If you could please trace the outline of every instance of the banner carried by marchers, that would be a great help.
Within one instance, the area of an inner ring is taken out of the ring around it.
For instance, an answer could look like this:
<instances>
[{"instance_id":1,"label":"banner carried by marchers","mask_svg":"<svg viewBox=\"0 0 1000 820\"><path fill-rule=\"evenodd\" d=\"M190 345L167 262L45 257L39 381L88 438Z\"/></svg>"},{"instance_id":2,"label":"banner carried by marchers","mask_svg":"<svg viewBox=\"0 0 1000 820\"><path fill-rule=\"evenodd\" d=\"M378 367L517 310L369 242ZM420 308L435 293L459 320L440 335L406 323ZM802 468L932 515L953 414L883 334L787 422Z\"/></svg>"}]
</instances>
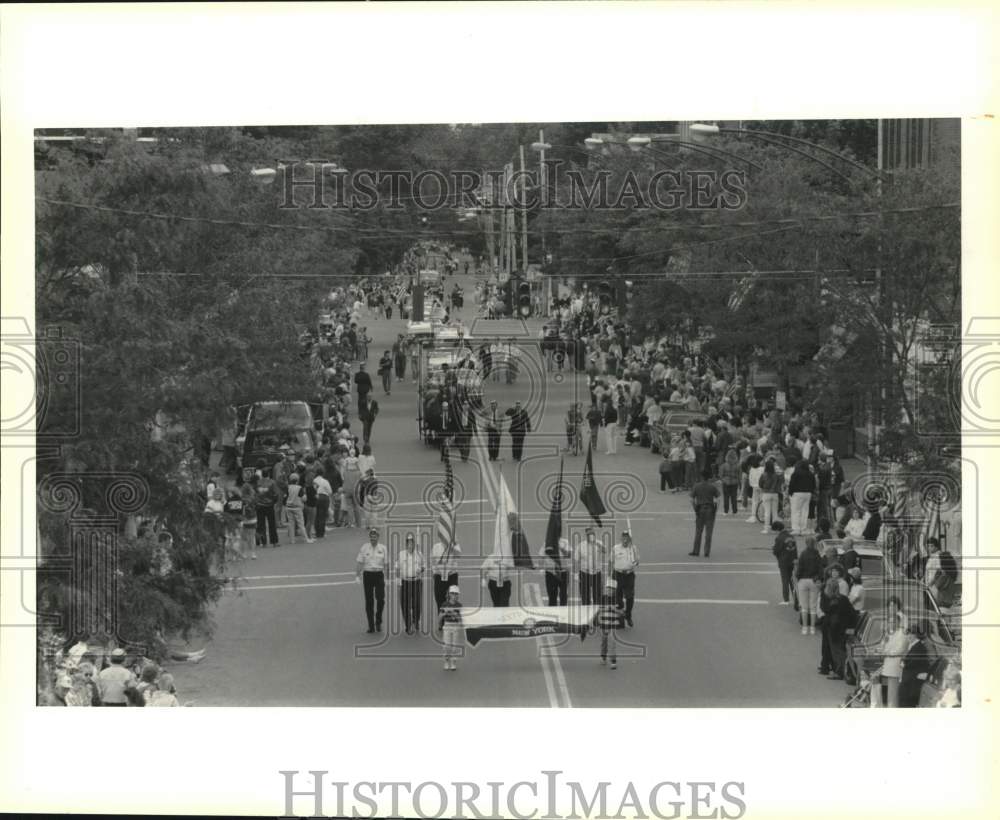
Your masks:
<instances>
[{"instance_id":1,"label":"banner carried by marchers","mask_svg":"<svg viewBox=\"0 0 1000 820\"><path fill-rule=\"evenodd\" d=\"M573 606L537 607L466 607L461 610L467 643L475 647L482 639L510 639L535 638L551 634L577 634L582 641L595 624L600 607L596 605L577 605Z\"/></svg>"}]
</instances>

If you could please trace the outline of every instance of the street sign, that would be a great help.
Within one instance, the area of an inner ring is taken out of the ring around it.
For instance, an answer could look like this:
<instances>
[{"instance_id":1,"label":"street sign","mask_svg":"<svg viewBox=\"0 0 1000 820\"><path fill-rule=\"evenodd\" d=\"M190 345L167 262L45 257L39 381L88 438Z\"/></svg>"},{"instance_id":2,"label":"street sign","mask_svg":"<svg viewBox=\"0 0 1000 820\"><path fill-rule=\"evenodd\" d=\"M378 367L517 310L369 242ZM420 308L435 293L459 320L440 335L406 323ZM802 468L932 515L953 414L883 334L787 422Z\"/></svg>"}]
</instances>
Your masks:
<instances>
[{"instance_id":1,"label":"street sign","mask_svg":"<svg viewBox=\"0 0 1000 820\"><path fill-rule=\"evenodd\" d=\"M776 409L781 410L785 410L787 405L786 402L786 392L778 389L775 393L775 405Z\"/></svg>"}]
</instances>

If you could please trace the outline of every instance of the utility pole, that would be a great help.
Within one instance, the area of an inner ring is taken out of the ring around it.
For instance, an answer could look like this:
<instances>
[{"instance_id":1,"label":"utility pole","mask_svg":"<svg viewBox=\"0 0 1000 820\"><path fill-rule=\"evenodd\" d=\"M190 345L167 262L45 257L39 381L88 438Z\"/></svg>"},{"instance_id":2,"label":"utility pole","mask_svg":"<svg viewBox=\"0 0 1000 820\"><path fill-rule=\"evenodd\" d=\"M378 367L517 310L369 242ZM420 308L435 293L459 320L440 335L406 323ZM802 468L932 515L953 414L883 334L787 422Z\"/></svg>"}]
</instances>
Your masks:
<instances>
[{"instance_id":1,"label":"utility pole","mask_svg":"<svg viewBox=\"0 0 1000 820\"><path fill-rule=\"evenodd\" d=\"M880 213L878 221L879 235L875 275L877 311L884 316L884 284L881 263L882 242L881 233L883 222L881 217L882 175L884 161L883 152L883 121L880 117L877 121L877 169L878 173L877 192ZM879 456L877 442L876 428L874 416L875 408L871 407L868 414L868 440L866 450L866 461L869 468L873 468L876 464ZM887 395L884 374L878 386L878 400L884 413ZM881 337L879 343L880 347L879 358L881 365L886 370L886 354L887 346ZM884 416L880 423L885 424Z\"/></svg>"},{"instance_id":2,"label":"utility pole","mask_svg":"<svg viewBox=\"0 0 1000 820\"><path fill-rule=\"evenodd\" d=\"M500 240L499 255L500 257L498 274L504 274L508 271L509 261L508 223L507 216L507 167L505 164L503 172L501 189L498 193L498 203L500 207L499 213L500 219Z\"/></svg>"},{"instance_id":3,"label":"utility pole","mask_svg":"<svg viewBox=\"0 0 1000 820\"><path fill-rule=\"evenodd\" d=\"M495 243L494 230L493 207L492 184L486 193L485 209L484 216L486 227L487 263L487 268L492 270L495 260Z\"/></svg>"},{"instance_id":4,"label":"utility pole","mask_svg":"<svg viewBox=\"0 0 1000 820\"><path fill-rule=\"evenodd\" d=\"M521 242L522 249L521 270L525 277L527 276L528 260L527 208L526 186L525 148L522 143L519 154L520 158L521 189L522 203L522 219Z\"/></svg>"},{"instance_id":5,"label":"utility pole","mask_svg":"<svg viewBox=\"0 0 1000 820\"><path fill-rule=\"evenodd\" d=\"M546 240L544 225L545 216L542 217L541 246L541 257L540 262L543 268L544 289L543 294L545 315L547 315L547 308L553 297L551 277L548 273L547 266L548 262ZM547 177L547 169L545 163L545 150L544 129L539 129L540 157L539 187L541 194L541 208L547 205L548 198Z\"/></svg>"},{"instance_id":6,"label":"utility pole","mask_svg":"<svg viewBox=\"0 0 1000 820\"><path fill-rule=\"evenodd\" d=\"M507 200L508 207L506 211L507 234L508 248L508 267L507 272L509 276L517 267L516 223L513 198ZM506 169L506 180L505 189L508 193L512 192L514 168L513 162L507 164Z\"/></svg>"}]
</instances>

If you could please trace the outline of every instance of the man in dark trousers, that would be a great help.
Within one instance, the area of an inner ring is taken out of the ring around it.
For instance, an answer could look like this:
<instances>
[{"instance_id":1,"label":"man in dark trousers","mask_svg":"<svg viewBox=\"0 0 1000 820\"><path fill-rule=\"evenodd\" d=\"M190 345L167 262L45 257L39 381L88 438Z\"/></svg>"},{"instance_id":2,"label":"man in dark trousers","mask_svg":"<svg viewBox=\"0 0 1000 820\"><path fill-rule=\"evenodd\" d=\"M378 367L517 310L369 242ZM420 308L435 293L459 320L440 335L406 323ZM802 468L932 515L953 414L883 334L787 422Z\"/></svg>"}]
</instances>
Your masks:
<instances>
[{"instance_id":1,"label":"man in dark trousers","mask_svg":"<svg viewBox=\"0 0 1000 820\"><path fill-rule=\"evenodd\" d=\"M471 405L466 408L464 413L465 417L457 436L457 442L462 462L467 462L471 451L471 443L476 434L477 429L475 409Z\"/></svg>"},{"instance_id":2,"label":"man in dark trousers","mask_svg":"<svg viewBox=\"0 0 1000 820\"><path fill-rule=\"evenodd\" d=\"M718 504L719 490L715 483L710 480L711 470L707 468L702 471L702 480L694 485L691 491L692 505L696 515L696 527L693 548L689 555L695 557L699 556L700 552L703 532L705 537L705 558L710 556L712 534Z\"/></svg>"},{"instance_id":3,"label":"man in dark trousers","mask_svg":"<svg viewBox=\"0 0 1000 820\"><path fill-rule=\"evenodd\" d=\"M373 398L366 397L366 401L362 402L359 400L357 415L363 426L363 444L369 444L373 425L379 410L378 402Z\"/></svg>"},{"instance_id":4,"label":"man in dark trousers","mask_svg":"<svg viewBox=\"0 0 1000 820\"><path fill-rule=\"evenodd\" d=\"M512 457L514 461L520 461L523 450L523 446L525 435L531 431L531 426L530 419L526 411L522 407L520 401L515 401L514 407L506 411L506 415L510 416L510 423L509 427L512 441Z\"/></svg>"},{"instance_id":5,"label":"man in dark trousers","mask_svg":"<svg viewBox=\"0 0 1000 820\"><path fill-rule=\"evenodd\" d=\"M445 452L450 448L453 436L458 432L456 421L456 410L449 402L443 401L441 405L440 451L440 461L445 461Z\"/></svg>"},{"instance_id":6,"label":"man in dark trousers","mask_svg":"<svg viewBox=\"0 0 1000 820\"><path fill-rule=\"evenodd\" d=\"M370 376L367 371L367 364L362 362L359 366L359 370L354 377L354 383L356 388L357 398L357 402L359 406L366 401L368 395L372 389L372 381Z\"/></svg>"},{"instance_id":7,"label":"man in dark trousers","mask_svg":"<svg viewBox=\"0 0 1000 820\"><path fill-rule=\"evenodd\" d=\"M392 349L392 353L396 377L397 381L402 381L405 376L405 372L407 355L407 344L403 334L398 334L398 338L393 344Z\"/></svg>"},{"instance_id":8,"label":"man in dark trousers","mask_svg":"<svg viewBox=\"0 0 1000 820\"><path fill-rule=\"evenodd\" d=\"M487 424L487 442L488 456L490 461L497 461L499 457L499 453L501 440L501 435L499 423L497 416L497 401L491 401L490 405L491 415L490 420Z\"/></svg>"}]
</instances>

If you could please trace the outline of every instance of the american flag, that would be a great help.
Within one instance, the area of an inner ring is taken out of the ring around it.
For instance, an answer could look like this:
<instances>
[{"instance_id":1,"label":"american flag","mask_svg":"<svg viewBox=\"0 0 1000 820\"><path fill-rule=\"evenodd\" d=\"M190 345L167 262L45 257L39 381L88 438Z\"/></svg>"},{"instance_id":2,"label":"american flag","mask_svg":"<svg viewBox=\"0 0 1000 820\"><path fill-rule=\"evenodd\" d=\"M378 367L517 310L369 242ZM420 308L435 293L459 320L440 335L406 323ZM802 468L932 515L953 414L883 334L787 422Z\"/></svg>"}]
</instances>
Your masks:
<instances>
[{"instance_id":1,"label":"american flag","mask_svg":"<svg viewBox=\"0 0 1000 820\"><path fill-rule=\"evenodd\" d=\"M446 446L444 452L445 474L445 482L441 500L441 508L437 524L437 535L439 540L449 552L455 540L454 480L448 449Z\"/></svg>"}]
</instances>

